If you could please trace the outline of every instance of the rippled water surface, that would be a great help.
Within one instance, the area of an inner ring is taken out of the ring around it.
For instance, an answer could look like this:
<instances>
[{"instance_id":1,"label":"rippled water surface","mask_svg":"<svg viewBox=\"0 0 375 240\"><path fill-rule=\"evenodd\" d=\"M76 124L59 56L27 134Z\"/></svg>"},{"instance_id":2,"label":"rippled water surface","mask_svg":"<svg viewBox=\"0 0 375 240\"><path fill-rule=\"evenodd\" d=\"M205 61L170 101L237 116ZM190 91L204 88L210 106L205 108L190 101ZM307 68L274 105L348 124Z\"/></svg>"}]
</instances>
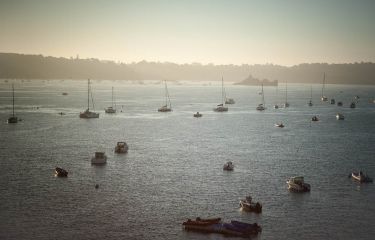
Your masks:
<instances>
[{"instance_id":1,"label":"rippled water surface","mask_svg":"<svg viewBox=\"0 0 375 240\"><path fill-rule=\"evenodd\" d=\"M100 119L80 119L77 115L87 107L86 81L52 81L16 82L16 115L23 120L15 125L6 124L6 120L11 112L11 100L10 83L0 82L0 184L0 239L226 239L232 239L215 234L207 235L183 231L181 223L188 218L205 217L222 217L225 221L236 220L261 223L264 231L255 239L373 239L375 232L375 184L358 184L349 179L348 174L353 170L362 169L375 178L375 105L369 102L375 95L375 87L365 86L327 85L326 95L344 103L344 108L319 102L321 85L313 85L313 107L306 106L310 96L310 85L288 85L288 98L291 108L274 110L273 103L284 101L284 85L279 86L278 97L275 87L265 87L265 98L268 109L264 112L257 112L255 108L261 99L259 87L250 87L227 85L227 94L236 100L227 113L215 113L211 109L220 102L221 86L207 84L169 85L173 113L158 113L156 109L163 104L163 86L158 84L132 85L124 82L94 81L92 85L95 107L100 113ZM289 176L303 175L312 188L311 194L295 194L288 192L285 181ZM259 215L240 211L238 201L250 193L254 200L263 202L263 213ZM92 166L89 161L94 151L106 151L108 163L102 167ZM111 104L111 86L114 86L118 113L114 115L105 114L103 109ZM113 151L116 141L128 141L130 152L125 155L116 155ZM55 165L69 170L69 178L55 178L54 173ZM222 167L227 160L235 164L234 172L223 172ZM350 102L356 95L361 96L356 109L349 109ZM336 112L344 113L345 121L336 121ZM203 112L203 117L199 119L191 117L195 111ZM282 129L275 128L274 123L282 121L286 127ZM310 118L316 114L321 120L312 124ZM67 113L60 117L59 112Z\"/></svg>"}]
</instances>

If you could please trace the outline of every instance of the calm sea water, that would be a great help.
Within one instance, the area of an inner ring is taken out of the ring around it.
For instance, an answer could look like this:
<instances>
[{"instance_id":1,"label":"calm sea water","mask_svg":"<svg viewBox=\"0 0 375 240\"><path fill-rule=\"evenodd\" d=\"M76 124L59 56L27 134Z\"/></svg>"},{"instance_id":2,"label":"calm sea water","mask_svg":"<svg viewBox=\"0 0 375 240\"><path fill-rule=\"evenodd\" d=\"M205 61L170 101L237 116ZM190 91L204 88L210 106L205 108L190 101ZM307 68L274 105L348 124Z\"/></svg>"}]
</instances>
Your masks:
<instances>
[{"instance_id":1,"label":"calm sea water","mask_svg":"<svg viewBox=\"0 0 375 240\"><path fill-rule=\"evenodd\" d=\"M310 85L288 85L289 109L273 110L273 103L284 101L284 85L279 86L278 97L275 87L265 87L265 98L268 109L264 112L254 110L261 99L259 87L226 86L227 94L236 100L227 113L215 113L211 109L220 102L221 90L219 85L169 85L173 109L172 113L158 113L156 109L163 104L163 84L130 85L124 82L94 81L92 85L95 107L100 113L100 119L79 119L78 114L86 108L86 81L52 81L16 82L16 115L24 120L15 125L5 123L11 111L10 83L0 82L0 184L0 239L232 239L215 234L207 235L183 231L181 223L188 218L205 217L222 217L225 221L236 220L261 223L264 231L255 239L373 239L375 234L375 184L358 184L349 179L348 174L353 170L362 169L375 178L375 105L368 102L375 97L375 87L359 86L327 85L326 95L344 102L344 107L319 102L321 85L313 85L313 107L306 106L310 96ZM294 194L287 191L286 178L301 174L312 187L311 193ZM263 213L259 215L239 211L239 199L251 194L254 200L263 202ZM109 158L104 167L91 166L90 159L94 151L105 151ZM105 114L103 109L111 104L111 86L114 86L117 106L122 111L114 115ZM113 151L116 141L128 141L130 149L127 155L116 155ZM56 178L53 171L57 165L70 171L68 178ZM223 172L222 165L231 160L235 165L234 172ZM349 109L350 102L356 94L361 97L356 109ZM336 121L335 116L338 111L346 116L345 121ZM191 116L197 111L203 112L203 116L200 120ZM283 121L285 129L274 128L274 124ZM310 118L316 114L321 120L312 124ZM61 92L68 92L69 96L62 96ZM93 187L99 183L99 190ZM60 117L59 112L67 113Z\"/></svg>"}]
</instances>

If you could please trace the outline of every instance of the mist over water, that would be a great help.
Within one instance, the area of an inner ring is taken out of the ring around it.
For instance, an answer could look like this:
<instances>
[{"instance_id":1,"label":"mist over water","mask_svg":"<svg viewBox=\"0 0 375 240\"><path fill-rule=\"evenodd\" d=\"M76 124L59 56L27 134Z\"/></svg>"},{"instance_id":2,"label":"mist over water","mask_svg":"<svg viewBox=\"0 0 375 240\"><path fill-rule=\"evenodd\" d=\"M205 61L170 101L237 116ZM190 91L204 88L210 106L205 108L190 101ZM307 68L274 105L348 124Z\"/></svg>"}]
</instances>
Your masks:
<instances>
[{"instance_id":1,"label":"mist over water","mask_svg":"<svg viewBox=\"0 0 375 240\"><path fill-rule=\"evenodd\" d=\"M375 97L375 86L326 85L326 96L344 102L343 108L320 102L321 85L313 85L313 107L307 107L310 96L310 85L288 84L288 100L291 108L274 110L272 105L285 103L285 86L280 83L276 97L276 87L264 87L267 111L259 112L254 109L261 102L260 87L226 85L227 96L236 100L227 113L216 113L211 110L221 101L221 87L216 84L168 84L173 112L160 114L157 109L164 104L164 86L159 84L134 85L118 81L92 81L95 110L100 112L100 119L79 119L78 114L87 108L87 81L59 81L15 82L16 115L23 120L15 125L6 124L6 120L11 112L11 83L0 82L0 149L2 156L0 166L0 239L232 239L214 234L208 235L184 231L181 225L187 218L204 217L221 217L227 221L258 222L264 230L256 239L372 239L375 233L375 189L374 184L358 184L347 178L350 171L362 169L375 178L375 105L368 102ZM287 191L286 178L302 174L313 189L310 193L296 195ZM256 201L263 202L263 212L259 215L239 211L239 199L251 194ZM90 160L95 151L105 151L108 157L107 165L100 167L90 165ZM113 154L116 142L125 140L129 145L129 153L125 155ZM111 89L113 85L118 113L114 115L105 114L103 109L111 105ZM69 171L69 178L56 178L53 171L57 165ZM235 166L234 172L223 172L222 165L231 160ZM356 95L360 96L356 109L350 109L349 105ZM345 115L345 121L337 121L335 117L337 111ZM200 120L192 117L197 110L204 115ZM274 128L276 122L284 122L285 129ZM313 115L319 116L320 122L310 122ZM93 187L99 183L99 190ZM67 115L60 116L59 111Z\"/></svg>"}]
</instances>

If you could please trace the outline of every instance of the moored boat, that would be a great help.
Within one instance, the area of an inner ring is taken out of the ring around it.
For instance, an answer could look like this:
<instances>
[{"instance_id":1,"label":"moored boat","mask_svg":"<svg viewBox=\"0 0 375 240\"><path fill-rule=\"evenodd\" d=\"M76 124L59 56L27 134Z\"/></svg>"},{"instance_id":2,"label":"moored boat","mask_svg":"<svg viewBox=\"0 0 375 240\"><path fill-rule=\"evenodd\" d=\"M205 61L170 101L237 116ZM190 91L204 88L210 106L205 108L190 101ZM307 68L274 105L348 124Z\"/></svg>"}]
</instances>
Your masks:
<instances>
[{"instance_id":1,"label":"moored boat","mask_svg":"<svg viewBox=\"0 0 375 240\"><path fill-rule=\"evenodd\" d=\"M311 188L310 184L305 183L304 181L304 177L300 176L295 176L297 177L292 177L288 180L287 181L288 186L288 190L295 192L309 192Z\"/></svg>"},{"instance_id":2,"label":"moored boat","mask_svg":"<svg viewBox=\"0 0 375 240\"><path fill-rule=\"evenodd\" d=\"M129 148L126 142L117 142L117 145L115 147L115 152L118 153L126 153L128 152L128 148Z\"/></svg>"},{"instance_id":3,"label":"moored boat","mask_svg":"<svg viewBox=\"0 0 375 240\"><path fill-rule=\"evenodd\" d=\"M344 115L340 113L337 113L336 115L336 119L339 120L344 120Z\"/></svg>"},{"instance_id":4,"label":"moored boat","mask_svg":"<svg viewBox=\"0 0 375 240\"><path fill-rule=\"evenodd\" d=\"M371 178L366 174L361 171L357 172L352 172L351 174L351 178L361 183L366 183L373 182L373 179Z\"/></svg>"},{"instance_id":5,"label":"moored boat","mask_svg":"<svg viewBox=\"0 0 375 240\"><path fill-rule=\"evenodd\" d=\"M319 121L318 117L317 116L313 116L311 120L314 121Z\"/></svg>"},{"instance_id":6,"label":"moored boat","mask_svg":"<svg viewBox=\"0 0 375 240\"><path fill-rule=\"evenodd\" d=\"M101 165L106 164L107 158L107 157L104 152L95 152L95 154L91 159L91 163L95 165Z\"/></svg>"},{"instance_id":7,"label":"moored boat","mask_svg":"<svg viewBox=\"0 0 375 240\"><path fill-rule=\"evenodd\" d=\"M262 212L262 204L258 202L256 202L256 203L252 201L252 197L250 196L248 196L244 199L240 200L240 205L242 209L242 210L251 212L260 213Z\"/></svg>"},{"instance_id":8,"label":"moored boat","mask_svg":"<svg viewBox=\"0 0 375 240\"><path fill-rule=\"evenodd\" d=\"M341 106L339 107L343 106L343 102L339 101L337 104L337 106Z\"/></svg>"},{"instance_id":9,"label":"moored boat","mask_svg":"<svg viewBox=\"0 0 375 240\"><path fill-rule=\"evenodd\" d=\"M90 99L90 93L91 89L90 84L90 79L88 79L88 89L87 104L87 108L83 113L82 111L79 115L80 118L90 119L88 118L99 118L99 113L93 112L90 111L90 103L89 105ZM93 102L93 97L92 100L92 105L94 105Z\"/></svg>"},{"instance_id":10,"label":"moored boat","mask_svg":"<svg viewBox=\"0 0 375 240\"><path fill-rule=\"evenodd\" d=\"M192 115L197 118L202 117L202 114L198 112L197 112L194 114Z\"/></svg>"},{"instance_id":11,"label":"moored boat","mask_svg":"<svg viewBox=\"0 0 375 240\"><path fill-rule=\"evenodd\" d=\"M234 166L232 162L230 161L228 161L225 165L224 163L223 170L229 171L232 171L234 168Z\"/></svg>"},{"instance_id":12,"label":"moored boat","mask_svg":"<svg viewBox=\"0 0 375 240\"><path fill-rule=\"evenodd\" d=\"M350 107L351 108L356 108L356 103L355 102L351 102Z\"/></svg>"},{"instance_id":13,"label":"moored boat","mask_svg":"<svg viewBox=\"0 0 375 240\"><path fill-rule=\"evenodd\" d=\"M67 177L68 173L65 169L57 167L55 169L55 175L59 177Z\"/></svg>"},{"instance_id":14,"label":"moored boat","mask_svg":"<svg viewBox=\"0 0 375 240\"><path fill-rule=\"evenodd\" d=\"M275 127L284 128L284 127L283 123L277 123L276 122Z\"/></svg>"}]
</instances>

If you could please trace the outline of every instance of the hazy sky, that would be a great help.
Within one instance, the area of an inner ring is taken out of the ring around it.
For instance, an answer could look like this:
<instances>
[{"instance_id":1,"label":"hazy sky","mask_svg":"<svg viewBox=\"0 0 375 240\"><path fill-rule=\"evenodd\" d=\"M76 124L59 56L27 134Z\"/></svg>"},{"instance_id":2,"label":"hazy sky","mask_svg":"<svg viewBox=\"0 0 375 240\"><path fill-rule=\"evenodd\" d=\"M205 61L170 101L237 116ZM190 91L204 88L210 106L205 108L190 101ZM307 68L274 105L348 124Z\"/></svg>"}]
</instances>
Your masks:
<instances>
[{"instance_id":1,"label":"hazy sky","mask_svg":"<svg viewBox=\"0 0 375 240\"><path fill-rule=\"evenodd\" d=\"M270 63L284 65L292 65L300 63L321 62L335 63L369 61L375 62L375 0L159 0L11 0L0 0L0 52L11 52L69 57L78 55L82 58L90 57L127 62L146 60L151 61L167 61L179 63L188 63L195 62L221 64Z\"/></svg>"}]
</instances>

